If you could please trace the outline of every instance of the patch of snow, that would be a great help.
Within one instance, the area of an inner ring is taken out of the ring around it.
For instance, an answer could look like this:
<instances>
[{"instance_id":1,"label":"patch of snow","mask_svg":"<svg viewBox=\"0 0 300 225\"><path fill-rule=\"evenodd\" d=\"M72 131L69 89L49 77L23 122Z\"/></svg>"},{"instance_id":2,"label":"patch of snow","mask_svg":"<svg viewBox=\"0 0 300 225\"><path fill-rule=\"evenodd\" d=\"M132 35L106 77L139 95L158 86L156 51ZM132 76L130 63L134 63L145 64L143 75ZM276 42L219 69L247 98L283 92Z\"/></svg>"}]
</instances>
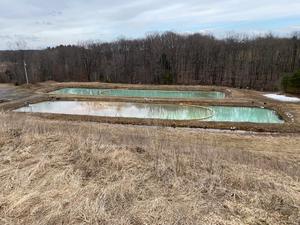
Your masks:
<instances>
[{"instance_id":1,"label":"patch of snow","mask_svg":"<svg viewBox=\"0 0 300 225\"><path fill-rule=\"evenodd\" d=\"M300 98L294 97L289 97L284 95L276 94L264 94L265 97L280 101L287 102L300 102Z\"/></svg>"}]
</instances>

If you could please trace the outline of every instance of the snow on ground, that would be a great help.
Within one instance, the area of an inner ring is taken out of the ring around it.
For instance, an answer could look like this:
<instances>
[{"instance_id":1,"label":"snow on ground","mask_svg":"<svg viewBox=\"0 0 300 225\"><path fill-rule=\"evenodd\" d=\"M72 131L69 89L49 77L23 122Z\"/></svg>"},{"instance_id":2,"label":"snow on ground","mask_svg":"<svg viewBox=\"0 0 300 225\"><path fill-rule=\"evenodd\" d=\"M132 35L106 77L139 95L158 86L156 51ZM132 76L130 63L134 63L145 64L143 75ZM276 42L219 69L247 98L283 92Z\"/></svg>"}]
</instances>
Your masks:
<instances>
[{"instance_id":1,"label":"snow on ground","mask_svg":"<svg viewBox=\"0 0 300 225\"><path fill-rule=\"evenodd\" d=\"M289 97L284 95L276 94L264 94L265 97L280 101L287 102L300 102L300 98L294 97Z\"/></svg>"}]
</instances>

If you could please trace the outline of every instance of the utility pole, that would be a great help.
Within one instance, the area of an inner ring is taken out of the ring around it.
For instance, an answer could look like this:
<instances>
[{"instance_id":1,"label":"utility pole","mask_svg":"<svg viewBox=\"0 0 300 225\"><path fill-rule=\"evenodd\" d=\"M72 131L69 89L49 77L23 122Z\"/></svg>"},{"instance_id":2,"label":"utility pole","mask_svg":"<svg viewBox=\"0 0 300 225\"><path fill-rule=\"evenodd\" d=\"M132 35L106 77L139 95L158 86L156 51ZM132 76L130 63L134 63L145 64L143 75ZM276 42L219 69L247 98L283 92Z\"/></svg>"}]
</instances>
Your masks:
<instances>
[{"instance_id":1,"label":"utility pole","mask_svg":"<svg viewBox=\"0 0 300 225\"><path fill-rule=\"evenodd\" d=\"M24 66L24 68L26 80L27 86L29 83L27 71L27 66L25 62L25 60L23 60Z\"/></svg>"}]
</instances>

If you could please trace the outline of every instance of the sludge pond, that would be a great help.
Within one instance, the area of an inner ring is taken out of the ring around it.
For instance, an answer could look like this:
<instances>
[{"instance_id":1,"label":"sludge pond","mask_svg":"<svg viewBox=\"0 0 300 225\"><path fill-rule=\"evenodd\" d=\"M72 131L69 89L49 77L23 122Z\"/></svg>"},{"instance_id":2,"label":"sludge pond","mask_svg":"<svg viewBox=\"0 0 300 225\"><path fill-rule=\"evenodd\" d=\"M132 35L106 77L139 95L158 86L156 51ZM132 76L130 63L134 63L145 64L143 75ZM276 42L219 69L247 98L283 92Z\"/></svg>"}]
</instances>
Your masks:
<instances>
[{"instance_id":1,"label":"sludge pond","mask_svg":"<svg viewBox=\"0 0 300 225\"><path fill-rule=\"evenodd\" d=\"M48 113L74 115L86 115L93 116L112 117L131 118L152 119L175 120L196 120L222 122L240 122L263 123L282 123L284 122L276 112L276 111L268 109L256 107L217 106L208 106L169 104L157 104L139 103L117 102L91 101L47 101L33 104L14 110L17 112L27 112Z\"/></svg>"},{"instance_id":2,"label":"sludge pond","mask_svg":"<svg viewBox=\"0 0 300 225\"><path fill-rule=\"evenodd\" d=\"M150 98L190 98L213 99L221 99L225 98L225 93L217 91L181 91L159 90L155 90L133 89L102 89L80 88L64 88L51 92L54 94L76 95L91 96L114 97L127 97Z\"/></svg>"}]
</instances>

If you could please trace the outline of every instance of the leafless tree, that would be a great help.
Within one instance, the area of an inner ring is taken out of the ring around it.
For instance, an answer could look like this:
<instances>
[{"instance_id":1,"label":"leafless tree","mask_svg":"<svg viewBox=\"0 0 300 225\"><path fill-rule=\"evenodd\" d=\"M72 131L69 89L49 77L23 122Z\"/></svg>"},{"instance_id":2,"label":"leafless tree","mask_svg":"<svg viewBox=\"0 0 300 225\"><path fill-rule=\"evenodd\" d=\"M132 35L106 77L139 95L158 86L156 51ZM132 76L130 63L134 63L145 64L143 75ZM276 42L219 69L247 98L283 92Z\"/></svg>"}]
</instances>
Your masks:
<instances>
[{"instance_id":1,"label":"leafless tree","mask_svg":"<svg viewBox=\"0 0 300 225\"><path fill-rule=\"evenodd\" d=\"M110 43L92 42L87 42L77 45L61 46L34 51L28 50L20 50L21 43L16 50L0 52L0 61L9 61L17 65L13 72L16 80L21 83L26 82L21 61L26 60L30 82L50 80L63 81L92 81L161 84L189 84L222 85L243 88L249 88L261 90L275 90L282 76L300 69L300 36L297 32L288 37L277 37L271 34L260 36L248 36L244 34L229 34L223 39L218 39L211 35L196 34L182 35L171 32L167 32L162 34L154 33L149 34L143 39L128 40L123 38Z\"/></svg>"}]
</instances>

